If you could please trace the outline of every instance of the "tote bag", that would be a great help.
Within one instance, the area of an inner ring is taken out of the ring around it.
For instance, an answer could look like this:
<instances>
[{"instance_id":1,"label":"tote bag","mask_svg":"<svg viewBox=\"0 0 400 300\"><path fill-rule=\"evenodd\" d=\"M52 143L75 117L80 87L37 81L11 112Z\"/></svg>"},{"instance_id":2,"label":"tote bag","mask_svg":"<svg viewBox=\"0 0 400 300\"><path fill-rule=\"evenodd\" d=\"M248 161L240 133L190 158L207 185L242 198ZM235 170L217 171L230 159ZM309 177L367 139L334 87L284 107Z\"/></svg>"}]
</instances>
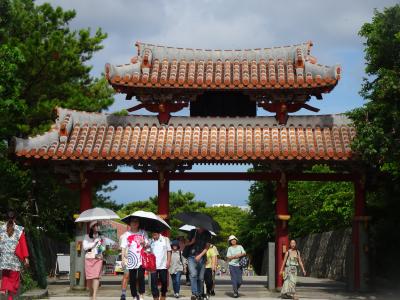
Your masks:
<instances>
[{"instance_id":1,"label":"tote bag","mask_svg":"<svg viewBox=\"0 0 400 300\"><path fill-rule=\"evenodd\" d=\"M156 258L154 254L149 252L145 251L142 249L141 255L142 261L142 266L146 271L151 272L155 272L156 270Z\"/></svg>"}]
</instances>

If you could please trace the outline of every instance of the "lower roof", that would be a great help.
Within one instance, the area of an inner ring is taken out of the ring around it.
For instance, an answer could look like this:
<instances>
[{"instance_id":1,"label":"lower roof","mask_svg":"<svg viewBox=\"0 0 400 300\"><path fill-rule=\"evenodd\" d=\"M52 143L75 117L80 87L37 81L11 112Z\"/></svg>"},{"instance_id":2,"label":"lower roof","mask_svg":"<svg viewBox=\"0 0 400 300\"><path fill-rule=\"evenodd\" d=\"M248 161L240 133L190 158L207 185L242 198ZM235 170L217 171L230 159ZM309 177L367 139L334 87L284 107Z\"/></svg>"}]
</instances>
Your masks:
<instances>
[{"instance_id":1,"label":"lower roof","mask_svg":"<svg viewBox=\"0 0 400 300\"><path fill-rule=\"evenodd\" d=\"M118 116L110 114L84 112L58 108L58 117L51 130L44 134L26 139L15 138L15 154L20 157L31 160L94 161L114 160L124 162L168 160L206 162L210 161L233 162L280 160L348 160L354 158L350 145L356 133L348 118L342 115L291 116L287 124L283 126L279 125L274 117L249 117L231 118L209 117L172 117L168 125L160 125L156 116Z\"/></svg>"}]
</instances>

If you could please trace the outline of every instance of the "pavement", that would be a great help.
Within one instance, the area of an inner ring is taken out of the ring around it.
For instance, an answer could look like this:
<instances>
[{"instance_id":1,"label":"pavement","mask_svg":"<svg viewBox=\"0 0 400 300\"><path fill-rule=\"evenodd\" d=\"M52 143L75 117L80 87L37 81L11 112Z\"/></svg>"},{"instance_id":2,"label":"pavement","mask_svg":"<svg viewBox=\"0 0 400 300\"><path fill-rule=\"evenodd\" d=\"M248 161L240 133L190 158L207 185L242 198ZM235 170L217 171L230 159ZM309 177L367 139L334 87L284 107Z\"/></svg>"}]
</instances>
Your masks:
<instances>
[{"instance_id":1,"label":"pavement","mask_svg":"<svg viewBox=\"0 0 400 300\"><path fill-rule=\"evenodd\" d=\"M306 277L298 277L297 294L300 299L318 299L322 300L329 299L347 299L370 300L400 300L400 292L379 291L374 293L352 293L347 291L344 283L326 279L321 279ZM240 290L240 297L247 300L256 299L281 299L278 292L268 290L266 286L267 280L267 276L249 276L243 278L244 282ZM78 300L85 300L89 299L89 295L87 291L71 291L68 279L49 279L48 292L48 297L40 297L39 290L36 297L29 297L24 299L46 299L65 300L69 299ZM121 276L103 276L97 300L120 300L120 288ZM211 300L233 299L233 295L229 276L216 277L216 286L215 290L216 294ZM190 287L182 284L181 289L181 300L189 300L191 295ZM147 284L146 289L145 300L153 300ZM170 291L167 295L167 299L175 299ZM129 291L128 286L127 295L127 299L131 299Z\"/></svg>"}]
</instances>

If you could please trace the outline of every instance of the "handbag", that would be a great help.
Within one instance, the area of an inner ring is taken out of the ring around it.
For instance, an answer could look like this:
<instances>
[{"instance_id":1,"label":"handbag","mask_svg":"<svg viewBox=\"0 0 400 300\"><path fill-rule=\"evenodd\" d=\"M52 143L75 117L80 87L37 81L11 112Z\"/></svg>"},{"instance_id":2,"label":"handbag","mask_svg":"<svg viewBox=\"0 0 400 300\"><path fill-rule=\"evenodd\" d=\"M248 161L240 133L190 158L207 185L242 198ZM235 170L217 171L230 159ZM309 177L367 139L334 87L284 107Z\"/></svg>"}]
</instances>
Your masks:
<instances>
[{"instance_id":1,"label":"handbag","mask_svg":"<svg viewBox=\"0 0 400 300\"><path fill-rule=\"evenodd\" d=\"M247 256L242 256L239 260L239 266L242 268L247 268L249 264L249 257Z\"/></svg>"},{"instance_id":2,"label":"handbag","mask_svg":"<svg viewBox=\"0 0 400 300\"><path fill-rule=\"evenodd\" d=\"M155 272L156 270L156 258L154 254L152 253L147 252L142 249L141 254L142 267L147 271L150 272Z\"/></svg>"}]
</instances>

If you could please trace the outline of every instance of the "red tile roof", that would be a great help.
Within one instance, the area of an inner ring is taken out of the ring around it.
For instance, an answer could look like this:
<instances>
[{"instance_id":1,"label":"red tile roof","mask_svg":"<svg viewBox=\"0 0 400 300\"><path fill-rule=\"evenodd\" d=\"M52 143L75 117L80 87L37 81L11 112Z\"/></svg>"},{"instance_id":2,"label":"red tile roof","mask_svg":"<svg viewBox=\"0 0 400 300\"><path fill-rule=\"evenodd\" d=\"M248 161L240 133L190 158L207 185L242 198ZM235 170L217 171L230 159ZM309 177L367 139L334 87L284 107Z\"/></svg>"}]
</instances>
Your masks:
<instances>
[{"instance_id":1,"label":"red tile roof","mask_svg":"<svg viewBox=\"0 0 400 300\"><path fill-rule=\"evenodd\" d=\"M279 126L274 117L223 118L209 117L205 118L185 117L172 117L169 125L160 125L156 117L150 116L121 116L82 112L65 109L58 109L58 118L52 130L43 135L25 139L16 138L16 156L33 159L70 160L113 160L130 161L171 159L175 160L218 161L223 162L253 160L346 160L352 157L350 144L355 135L355 130L344 115L305 116L292 116L286 126Z\"/></svg>"},{"instance_id":2,"label":"red tile roof","mask_svg":"<svg viewBox=\"0 0 400 300\"><path fill-rule=\"evenodd\" d=\"M317 88L322 88L322 92L329 92L337 83L340 78L341 68L337 65L331 67L317 64L315 58L310 55L312 42L292 46L239 50L208 50L167 47L137 42L138 55L133 58L129 64L115 66L106 64L106 76L110 83L118 90L122 90L138 88L161 88L216 89L256 89L261 90Z\"/></svg>"}]
</instances>

